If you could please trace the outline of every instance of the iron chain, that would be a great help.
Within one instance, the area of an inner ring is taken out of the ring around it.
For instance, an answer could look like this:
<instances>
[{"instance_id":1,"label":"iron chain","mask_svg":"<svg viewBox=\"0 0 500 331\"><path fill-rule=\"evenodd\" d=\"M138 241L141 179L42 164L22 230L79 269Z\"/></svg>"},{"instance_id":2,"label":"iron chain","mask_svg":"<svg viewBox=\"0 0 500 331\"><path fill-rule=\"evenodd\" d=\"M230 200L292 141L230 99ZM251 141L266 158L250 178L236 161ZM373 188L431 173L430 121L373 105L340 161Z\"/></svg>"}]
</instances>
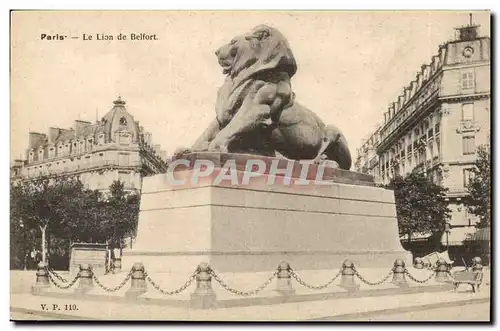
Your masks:
<instances>
[{"instance_id":1,"label":"iron chain","mask_svg":"<svg viewBox=\"0 0 500 331\"><path fill-rule=\"evenodd\" d=\"M243 292L230 287L230 286L225 283L213 270L210 270L210 275L225 289L229 292L237 295L244 296L249 296L254 295L258 293L268 286L278 274L278 271L275 271L269 279L265 281L262 285L251 291Z\"/></svg>"},{"instance_id":2,"label":"iron chain","mask_svg":"<svg viewBox=\"0 0 500 331\"><path fill-rule=\"evenodd\" d=\"M395 269L391 269L388 275L384 277L384 278L377 282L371 282L365 279L357 270L353 268L353 270L356 276L364 283L368 285L374 286L379 285L387 281L393 273Z\"/></svg>"},{"instance_id":3,"label":"iron chain","mask_svg":"<svg viewBox=\"0 0 500 331\"><path fill-rule=\"evenodd\" d=\"M67 280L65 279L57 273L54 269L50 268L45 269L49 272L61 282L63 283L67 283Z\"/></svg>"},{"instance_id":4,"label":"iron chain","mask_svg":"<svg viewBox=\"0 0 500 331\"><path fill-rule=\"evenodd\" d=\"M304 282L293 269L290 269L291 276L300 284L305 287L315 290L319 290L327 288L330 285L342 274L342 270L339 270L339 271L330 281L323 285L317 285L319 286L311 285L310 285Z\"/></svg>"},{"instance_id":5,"label":"iron chain","mask_svg":"<svg viewBox=\"0 0 500 331\"><path fill-rule=\"evenodd\" d=\"M118 285L116 287L112 288L107 287L101 283L96 275L92 271L92 275L93 279L99 287L101 287L104 291L109 292L114 292L120 290L128 281L131 277L132 273L132 269L127 275L123 281Z\"/></svg>"},{"instance_id":6,"label":"iron chain","mask_svg":"<svg viewBox=\"0 0 500 331\"><path fill-rule=\"evenodd\" d=\"M80 273L78 273L74 279L71 282L64 286L62 285L57 284L57 283L54 279L51 273L50 272L48 273L49 279L58 289L65 290L71 288L76 282L80 277Z\"/></svg>"},{"instance_id":7,"label":"iron chain","mask_svg":"<svg viewBox=\"0 0 500 331\"><path fill-rule=\"evenodd\" d=\"M157 290L164 295L176 295L182 292L188 288L192 283L196 277L197 273L198 275L198 271L197 269L190 277L186 282L184 285L177 289L172 291L165 291L161 289L159 285L154 282L149 275L145 272L144 273L145 277L150 284Z\"/></svg>"},{"instance_id":8,"label":"iron chain","mask_svg":"<svg viewBox=\"0 0 500 331\"><path fill-rule=\"evenodd\" d=\"M408 269L405 269L405 273L408 277L411 280L417 283L418 283L422 284L427 282L433 277L434 277L435 272L434 272L427 278L423 280L419 280L414 277L409 273Z\"/></svg>"}]
</instances>

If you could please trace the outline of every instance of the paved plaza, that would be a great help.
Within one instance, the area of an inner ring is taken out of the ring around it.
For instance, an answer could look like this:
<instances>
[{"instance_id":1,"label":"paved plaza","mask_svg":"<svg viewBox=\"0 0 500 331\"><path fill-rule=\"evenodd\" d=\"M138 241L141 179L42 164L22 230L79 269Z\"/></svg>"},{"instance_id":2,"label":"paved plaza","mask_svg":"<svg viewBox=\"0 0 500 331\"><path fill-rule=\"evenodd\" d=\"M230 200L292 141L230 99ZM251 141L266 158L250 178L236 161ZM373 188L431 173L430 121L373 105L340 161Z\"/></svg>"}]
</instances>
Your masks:
<instances>
[{"instance_id":1,"label":"paved plaza","mask_svg":"<svg viewBox=\"0 0 500 331\"><path fill-rule=\"evenodd\" d=\"M149 320L212 321L389 321L437 321L460 320L489 321L490 292L489 279L485 279L484 285L479 293L474 293L466 286L462 286L456 292L446 288L426 292L410 293L381 292L377 295L332 297L325 300L320 299L274 304L262 303L205 310L190 309L186 306L132 301L116 301L116 295L100 296L99 295L78 297L70 291L64 297L50 296L35 296L28 291L34 282L34 271L18 271L11 274L12 285L11 304L11 319L16 320ZM126 274L104 276L102 280L113 285ZM214 286L220 300L237 299L237 296L230 294L222 295L222 290ZM185 291L186 300L194 289L193 285ZM324 275L317 274L315 280L317 284ZM149 286L148 290L154 298L154 289ZM362 288L359 292L369 292L369 288ZM307 290L301 290L302 295L307 294ZM271 290L260 296L270 295ZM299 284L294 283L295 288L300 288ZM411 288L417 288L416 284L411 284ZM331 291L338 287L333 285ZM72 305L69 309L64 307Z\"/></svg>"}]
</instances>

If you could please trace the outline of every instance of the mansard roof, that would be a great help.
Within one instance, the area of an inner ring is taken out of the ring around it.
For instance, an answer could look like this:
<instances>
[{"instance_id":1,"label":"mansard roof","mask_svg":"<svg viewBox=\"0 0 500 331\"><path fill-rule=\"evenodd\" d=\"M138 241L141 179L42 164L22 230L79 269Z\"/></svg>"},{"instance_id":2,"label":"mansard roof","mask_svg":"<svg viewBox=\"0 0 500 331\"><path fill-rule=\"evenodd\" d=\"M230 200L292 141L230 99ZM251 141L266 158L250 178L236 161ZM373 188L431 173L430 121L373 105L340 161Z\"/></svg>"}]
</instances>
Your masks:
<instances>
[{"instance_id":1,"label":"mansard roof","mask_svg":"<svg viewBox=\"0 0 500 331\"><path fill-rule=\"evenodd\" d=\"M132 134L132 142L138 142L139 138L139 128L138 124L130 113L125 109L125 102L120 97L113 102L113 106L111 110L107 112L99 122L93 123L81 121L76 121L75 128L66 129L50 128L57 131L49 132L49 135L38 133L30 132L30 148L35 149L49 145L49 138L52 134L52 143L56 145L77 139L88 139L93 138L97 140L100 134L104 133L108 142L116 140L115 135L116 132L125 130Z\"/></svg>"}]
</instances>

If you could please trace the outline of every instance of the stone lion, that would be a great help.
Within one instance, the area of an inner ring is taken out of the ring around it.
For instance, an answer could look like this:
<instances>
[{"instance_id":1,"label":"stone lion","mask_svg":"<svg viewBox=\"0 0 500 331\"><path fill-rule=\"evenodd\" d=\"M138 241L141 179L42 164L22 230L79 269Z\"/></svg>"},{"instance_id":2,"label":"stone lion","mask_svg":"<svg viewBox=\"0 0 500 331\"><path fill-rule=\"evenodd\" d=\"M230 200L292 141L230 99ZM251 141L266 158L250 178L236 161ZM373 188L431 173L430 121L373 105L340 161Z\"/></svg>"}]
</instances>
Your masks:
<instances>
[{"instance_id":1,"label":"stone lion","mask_svg":"<svg viewBox=\"0 0 500 331\"><path fill-rule=\"evenodd\" d=\"M176 155L183 154L192 151L212 151L253 154L275 156L277 152L287 158L296 160L311 159L316 161L327 160L335 161L340 168L347 169L351 168L351 158L345 137L337 127L325 125L315 113L295 101L295 96L292 90L290 80L297 71L296 61L285 37L277 29L260 24L248 33L233 38L231 42L219 48L215 53L226 77L225 81L218 92L216 104L216 117L190 149L177 150Z\"/></svg>"}]
</instances>

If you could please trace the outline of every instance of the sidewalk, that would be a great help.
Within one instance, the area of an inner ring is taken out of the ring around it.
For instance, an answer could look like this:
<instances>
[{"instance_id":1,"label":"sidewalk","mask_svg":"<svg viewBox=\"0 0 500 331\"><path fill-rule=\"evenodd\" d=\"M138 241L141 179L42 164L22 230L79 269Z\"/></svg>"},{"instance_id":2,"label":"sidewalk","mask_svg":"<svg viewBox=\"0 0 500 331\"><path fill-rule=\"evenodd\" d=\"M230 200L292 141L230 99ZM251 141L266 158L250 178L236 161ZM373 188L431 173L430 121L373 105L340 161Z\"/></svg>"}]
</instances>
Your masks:
<instances>
[{"instance_id":1,"label":"sidewalk","mask_svg":"<svg viewBox=\"0 0 500 331\"><path fill-rule=\"evenodd\" d=\"M12 314L13 319L18 314L29 311L50 319L66 319L73 320L81 318L86 318L102 320L132 320L225 321L289 321L312 320L349 314L353 320L356 315L381 310L387 311L392 310L430 305L455 303L461 305L480 302L488 303L490 288L485 286L480 293L465 292L465 287L458 292L447 291L443 292L408 294L401 295L355 298L347 298L336 300L329 300L306 302L288 303L273 305L225 308L208 310L195 310L175 307L99 301L99 302L79 300L75 298L57 298L34 296L27 294L11 294L11 307L16 311ZM65 311L65 305L76 305L75 309ZM42 310L42 304L46 305L46 310ZM55 304L57 309L53 310Z\"/></svg>"}]
</instances>

